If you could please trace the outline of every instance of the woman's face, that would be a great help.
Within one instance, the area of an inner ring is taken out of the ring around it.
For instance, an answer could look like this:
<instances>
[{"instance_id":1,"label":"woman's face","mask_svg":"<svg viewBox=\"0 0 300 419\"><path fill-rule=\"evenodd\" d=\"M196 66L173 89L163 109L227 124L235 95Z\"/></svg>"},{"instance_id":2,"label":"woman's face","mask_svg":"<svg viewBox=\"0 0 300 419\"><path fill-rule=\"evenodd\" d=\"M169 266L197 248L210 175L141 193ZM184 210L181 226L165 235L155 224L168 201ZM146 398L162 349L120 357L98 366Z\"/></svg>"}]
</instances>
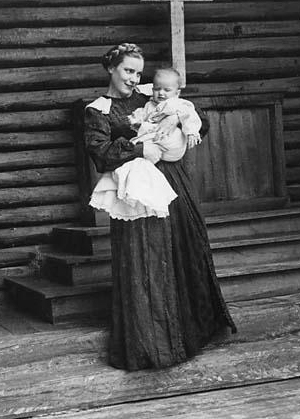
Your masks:
<instances>
[{"instance_id":1,"label":"woman's face","mask_svg":"<svg viewBox=\"0 0 300 419\"><path fill-rule=\"evenodd\" d=\"M112 67L108 69L111 77L110 81L109 90L109 95L113 97L130 97L133 91L137 84L139 84L142 73L144 66L144 62L143 58L138 58L129 56L125 56L123 61L116 67Z\"/></svg>"}]
</instances>

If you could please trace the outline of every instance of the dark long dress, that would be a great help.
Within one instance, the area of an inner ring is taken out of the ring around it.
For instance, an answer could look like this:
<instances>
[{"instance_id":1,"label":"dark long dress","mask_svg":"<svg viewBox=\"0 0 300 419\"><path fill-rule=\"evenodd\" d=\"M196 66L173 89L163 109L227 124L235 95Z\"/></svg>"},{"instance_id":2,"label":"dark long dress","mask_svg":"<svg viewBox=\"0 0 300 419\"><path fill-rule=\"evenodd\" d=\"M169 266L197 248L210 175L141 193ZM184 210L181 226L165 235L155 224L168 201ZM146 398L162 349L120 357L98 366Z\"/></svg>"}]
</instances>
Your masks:
<instances>
[{"instance_id":1,"label":"dark long dress","mask_svg":"<svg viewBox=\"0 0 300 419\"><path fill-rule=\"evenodd\" d=\"M166 218L147 217L133 221L111 220L112 265L113 275L113 310L109 354L109 363L115 367L130 370L167 367L184 361L193 356L210 340L215 333L227 327L236 330L220 291L214 268L205 225L199 211L196 199L182 161L173 163L160 161L157 166L164 174L178 196L170 205L170 216ZM125 162L142 155L142 145L134 146L127 141L135 135L128 125L127 116L138 107L142 107L149 98L135 92L130 98L120 99L113 99L109 115L104 115L96 109L87 108L85 120L85 136L89 151L99 171L113 170Z\"/></svg>"}]
</instances>

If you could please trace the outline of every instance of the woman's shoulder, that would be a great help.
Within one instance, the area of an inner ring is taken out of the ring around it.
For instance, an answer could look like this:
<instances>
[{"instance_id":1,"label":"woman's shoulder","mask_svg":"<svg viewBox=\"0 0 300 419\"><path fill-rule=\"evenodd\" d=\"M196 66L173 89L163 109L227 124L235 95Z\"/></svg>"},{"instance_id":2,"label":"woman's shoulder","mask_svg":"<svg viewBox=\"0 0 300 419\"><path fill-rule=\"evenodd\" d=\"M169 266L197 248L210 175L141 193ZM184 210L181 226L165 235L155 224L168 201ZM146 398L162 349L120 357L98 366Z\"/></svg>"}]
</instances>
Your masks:
<instances>
[{"instance_id":1,"label":"woman's shoulder","mask_svg":"<svg viewBox=\"0 0 300 419\"><path fill-rule=\"evenodd\" d=\"M95 100L87 105L85 109L91 108L99 111L103 114L105 115L109 114L112 103L112 99L107 97L101 96Z\"/></svg>"}]
</instances>

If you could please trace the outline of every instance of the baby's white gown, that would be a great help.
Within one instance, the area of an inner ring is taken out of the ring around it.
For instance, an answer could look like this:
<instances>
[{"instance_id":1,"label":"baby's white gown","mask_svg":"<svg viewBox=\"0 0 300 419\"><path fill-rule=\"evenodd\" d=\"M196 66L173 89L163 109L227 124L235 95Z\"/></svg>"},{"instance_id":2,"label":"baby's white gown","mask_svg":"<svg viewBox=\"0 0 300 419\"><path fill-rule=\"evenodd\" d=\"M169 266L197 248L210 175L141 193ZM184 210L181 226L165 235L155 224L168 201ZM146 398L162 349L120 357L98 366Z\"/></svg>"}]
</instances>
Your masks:
<instances>
[{"instance_id":1,"label":"baby's white gown","mask_svg":"<svg viewBox=\"0 0 300 419\"><path fill-rule=\"evenodd\" d=\"M109 213L110 217L127 221L150 216L165 217L169 215L169 205L177 196L162 172L150 161L144 158L136 158L124 164L112 172L105 172L101 177L93 191L89 205L99 210L102 209ZM187 136L183 134L182 129L176 128L172 134L161 141L159 145L162 150L162 160L172 162L180 160L185 153L187 146ZM146 121L140 126L137 137L134 142L139 142L153 141L155 137L157 124L150 123ZM194 132L199 132L201 125L201 120L196 120L196 127ZM175 99L170 103L187 102L182 99ZM193 129L195 124L193 119Z\"/></svg>"}]
</instances>

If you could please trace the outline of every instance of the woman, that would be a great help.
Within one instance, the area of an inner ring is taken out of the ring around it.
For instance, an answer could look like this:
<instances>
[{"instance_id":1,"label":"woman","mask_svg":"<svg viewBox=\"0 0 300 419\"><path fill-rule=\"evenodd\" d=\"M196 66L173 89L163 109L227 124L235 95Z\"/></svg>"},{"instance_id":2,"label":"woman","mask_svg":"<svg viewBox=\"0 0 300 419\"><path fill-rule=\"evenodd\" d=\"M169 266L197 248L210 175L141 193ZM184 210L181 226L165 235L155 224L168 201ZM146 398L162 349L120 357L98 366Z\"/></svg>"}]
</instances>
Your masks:
<instances>
[{"instance_id":1,"label":"woman","mask_svg":"<svg viewBox=\"0 0 300 419\"><path fill-rule=\"evenodd\" d=\"M198 353L200 349L210 340L215 333L229 326L234 333L236 330L220 291L214 268L205 225L199 213L196 199L181 161L171 162L159 161L161 153L157 145L149 143L133 145L129 140L136 135L130 128L128 117L136 108L143 107L149 98L137 90L144 65L142 50L133 44L121 44L109 50L103 58L103 66L109 72L110 80L107 94L86 107L85 126L85 137L89 152L99 172L110 171L137 157L144 157L157 164L178 196L170 205L168 218L147 217L131 221L111 219L112 270L113 276L113 309L109 353L109 363L115 367L130 370L167 367L182 362ZM177 114L167 117L160 128L160 135L172 132L178 124ZM208 125L202 115L203 128Z\"/></svg>"}]
</instances>

